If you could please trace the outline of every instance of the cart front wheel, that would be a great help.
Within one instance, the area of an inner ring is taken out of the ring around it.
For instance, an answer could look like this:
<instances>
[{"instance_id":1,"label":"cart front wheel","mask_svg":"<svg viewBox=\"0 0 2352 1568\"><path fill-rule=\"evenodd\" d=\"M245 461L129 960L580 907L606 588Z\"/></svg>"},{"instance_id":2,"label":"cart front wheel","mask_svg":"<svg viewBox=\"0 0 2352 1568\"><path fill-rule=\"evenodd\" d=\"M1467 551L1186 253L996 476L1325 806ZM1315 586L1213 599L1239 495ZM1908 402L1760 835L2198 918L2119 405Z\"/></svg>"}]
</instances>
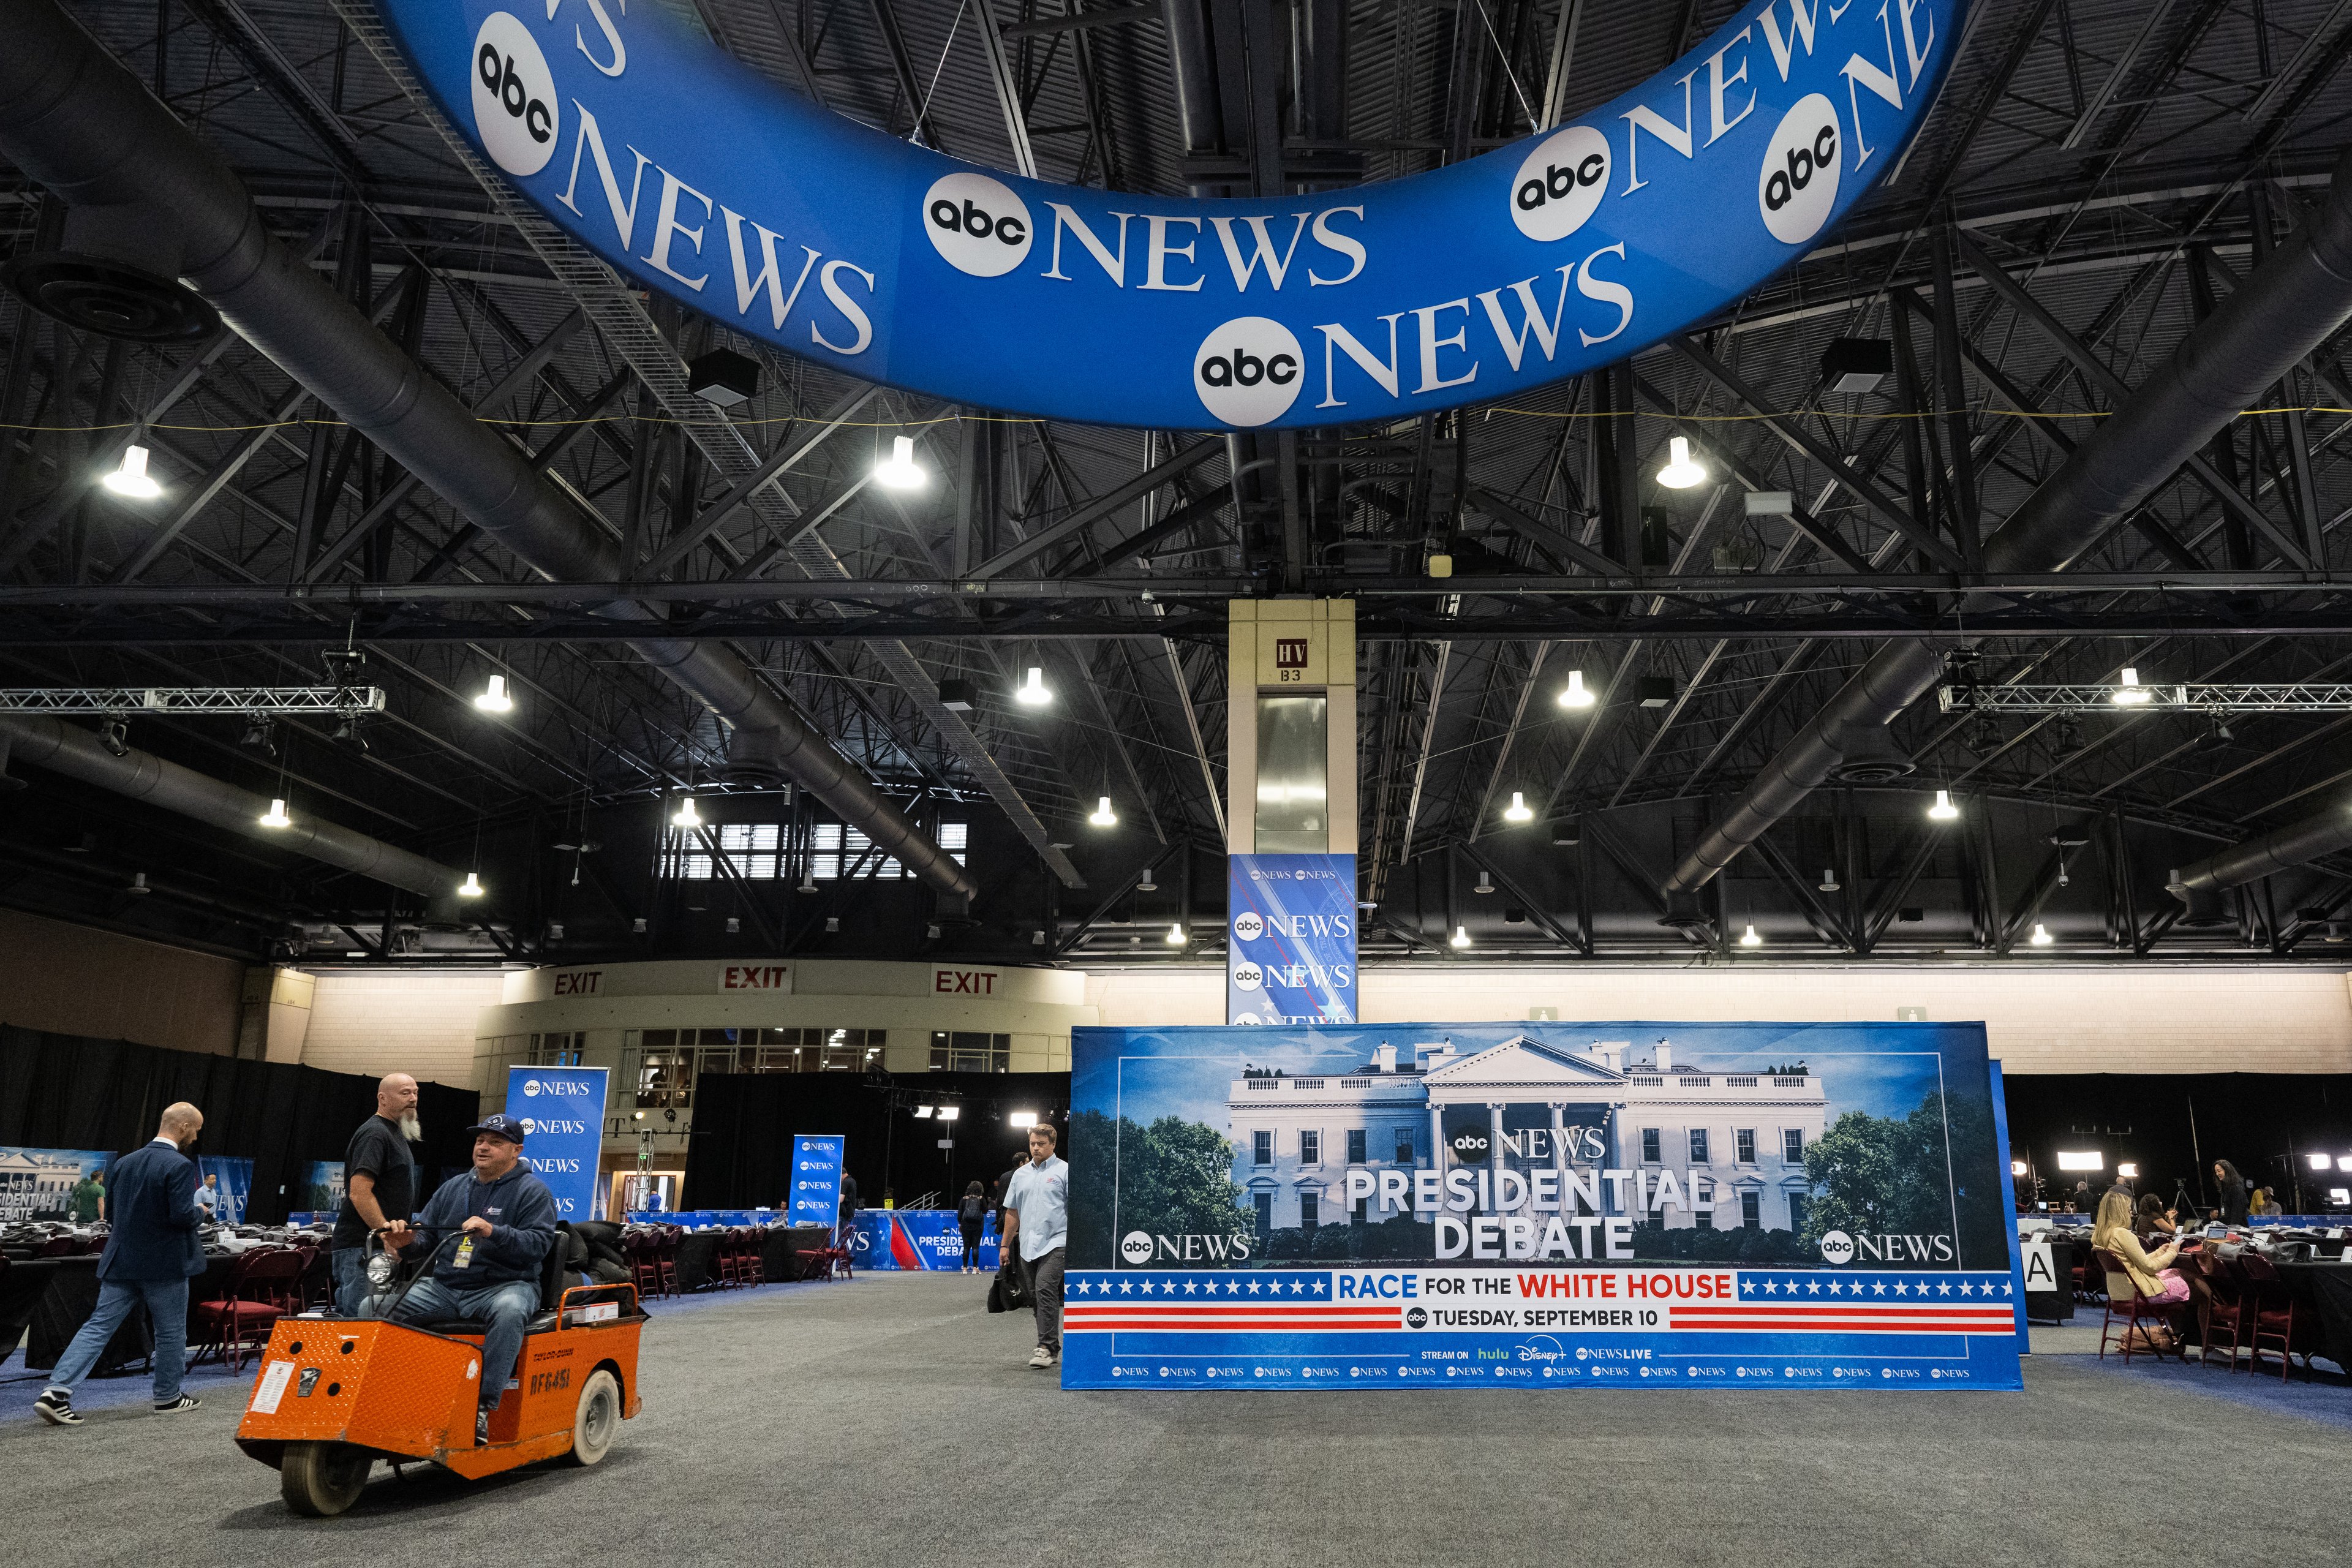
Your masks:
<instances>
[{"instance_id":1,"label":"cart front wheel","mask_svg":"<svg viewBox=\"0 0 2352 1568\"><path fill-rule=\"evenodd\" d=\"M358 1499L367 1481L374 1457L366 1450L339 1442L310 1441L288 1444L281 1459L281 1492L293 1512L312 1517L332 1517L341 1514Z\"/></svg>"},{"instance_id":2,"label":"cart front wheel","mask_svg":"<svg viewBox=\"0 0 2352 1568\"><path fill-rule=\"evenodd\" d=\"M617 1381L610 1371L600 1369L591 1375L583 1385L576 1409L571 1456L575 1463L583 1467L598 1464L609 1452L622 1417L621 1391Z\"/></svg>"}]
</instances>

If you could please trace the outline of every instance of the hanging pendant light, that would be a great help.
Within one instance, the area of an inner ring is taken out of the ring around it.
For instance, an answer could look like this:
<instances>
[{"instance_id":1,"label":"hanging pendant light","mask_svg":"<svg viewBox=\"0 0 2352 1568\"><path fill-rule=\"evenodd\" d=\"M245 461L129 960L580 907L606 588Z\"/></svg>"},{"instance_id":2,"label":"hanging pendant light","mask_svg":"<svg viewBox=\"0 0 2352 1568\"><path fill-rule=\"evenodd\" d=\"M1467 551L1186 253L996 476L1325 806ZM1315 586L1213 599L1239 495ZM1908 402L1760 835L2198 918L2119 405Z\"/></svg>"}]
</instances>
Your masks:
<instances>
[{"instance_id":1,"label":"hanging pendant light","mask_svg":"<svg viewBox=\"0 0 2352 1568\"><path fill-rule=\"evenodd\" d=\"M1948 821L1957 819L1960 814L1958 809L1951 800L1948 789L1938 789L1936 793L1936 799L1926 815L1933 821Z\"/></svg>"},{"instance_id":2,"label":"hanging pendant light","mask_svg":"<svg viewBox=\"0 0 2352 1568\"><path fill-rule=\"evenodd\" d=\"M507 690L506 677L494 673L488 678L485 690L473 700L478 710L488 712L508 712L513 708L513 702Z\"/></svg>"},{"instance_id":3,"label":"hanging pendant light","mask_svg":"<svg viewBox=\"0 0 2352 1568\"><path fill-rule=\"evenodd\" d=\"M1106 795L1098 797L1097 808L1086 818L1089 824L1099 828L1107 828L1116 826L1118 819L1112 807L1110 797Z\"/></svg>"},{"instance_id":4,"label":"hanging pendant light","mask_svg":"<svg viewBox=\"0 0 2352 1568\"><path fill-rule=\"evenodd\" d=\"M698 816L694 798L689 795L685 798L671 818L672 825L682 829L695 829L702 826L702 820Z\"/></svg>"},{"instance_id":5,"label":"hanging pendant light","mask_svg":"<svg viewBox=\"0 0 2352 1568\"><path fill-rule=\"evenodd\" d=\"M469 870L466 881L457 890L458 896L465 898L478 898L484 896L488 889L480 883L477 873Z\"/></svg>"},{"instance_id":6,"label":"hanging pendant light","mask_svg":"<svg viewBox=\"0 0 2352 1568\"><path fill-rule=\"evenodd\" d=\"M1748 923L1739 940L1739 945L1751 948L1762 945L1762 939L1752 923Z\"/></svg>"},{"instance_id":7,"label":"hanging pendant light","mask_svg":"<svg viewBox=\"0 0 2352 1568\"><path fill-rule=\"evenodd\" d=\"M913 439L904 436L894 437L892 454L888 458L877 463L874 470L875 479L887 488L907 489L922 488L928 480L927 473L915 459Z\"/></svg>"},{"instance_id":8,"label":"hanging pendant light","mask_svg":"<svg viewBox=\"0 0 2352 1568\"><path fill-rule=\"evenodd\" d=\"M2047 931L2043 923L2036 922L2029 941L2031 945L2040 947L2052 945L2054 940Z\"/></svg>"},{"instance_id":9,"label":"hanging pendant light","mask_svg":"<svg viewBox=\"0 0 2352 1568\"><path fill-rule=\"evenodd\" d=\"M1837 879L1835 870L1832 868L1825 868L1822 880L1819 885L1819 890L1824 893L1835 893L1843 889Z\"/></svg>"},{"instance_id":10,"label":"hanging pendant light","mask_svg":"<svg viewBox=\"0 0 2352 1568\"><path fill-rule=\"evenodd\" d=\"M1181 948L1187 945L1189 939L1183 924L1180 921L1172 923L1164 939L1168 945L1177 948Z\"/></svg>"},{"instance_id":11,"label":"hanging pendant light","mask_svg":"<svg viewBox=\"0 0 2352 1568\"><path fill-rule=\"evenodd\" d=\"M258 825L268 828L281 829L289 827L292 825L290 816L287 814L285 799L273 799L268 812L257 819Z\"/></svg>"},{"instance_id":12,"label":"hanging pendant light","mask_svg":"<svg viewBox=\"0 0 2352 1568\"><path fill-rule=\"evenodd\" d=\"M1016 701L1027 706L1043 706L1052 701L1052 693L1044 686L1042 667L1028 667L1024 682L1014 692Z\"/></svg>"},{"instance_id":13,"label":"hanging pendant light","mask_svg":"<svg viewBox=\"0 0 2352 1568\"><path fill-rule=\"evenodd\" d=\"M1681 489L1692 488L1703 482L1706 477L1706 469L1691 458L1688 440L1681 436L1670 438L1669 462L1657 472L1658 483L1668 489Z\"/></svg>"},{"instance_id":14,"label":"hanging pendant light","mask_svg":"<svg viewBox=\"0 0 2352 1568\"><path fill-rule=\"evenodd\" d=\"M1468 936L1465 926L1458 924L1456 930L1448 940L1448 945L1456 950L1468 949L1471 945L1471 940Z\"/></svg>"},{"instance_id":15,"label":"hanging pendant light","mask_svg":"<svg viewBox=\"0 0 2352 1568\"><path fill-rule=\"evenodd\" d=\"M1491 880L1489 872L1482 868L1473 892L1483 895L1491 895L1496 889Z\"/></svg>"},{"instance_id":16,"label":"hanging pendant light","mask_svg":"<svg viewBox=\"0 0 2352 1568\"><path fill-rule=\"evenodd\" d=\"M119 495L136 500L154 500L162 494L162 486L148 473L149 448L132 444L123 449L117 470L104 475L102 482L107 489Z\"/></svg>"},{"instance_id":17,"label":"hanging pendant light","mask_svg":"<svg viewBox=\"0 0 2352 1568\"><path fill-rule=\"evenodd\" d=\"M1534 815L1524 800L1523 792L1514 791L1510 804L1502 814L1505 821L1515 824L1523 824L1532 820Z\"/></svg>"},{"instance_id":18,"label":"hanging pendant light","mask_svg":"<svg viewBox=\"0 0 2352 1568\"><path fill-rule=\"evenodd\" d=\"M1592 707L1596 700L1593 694L1585 688L1581 669L1571 669L1568 675L1568 683L1557 699L1558 705L1564 709L1584 709Z\"/></svg>"}]
</instances>

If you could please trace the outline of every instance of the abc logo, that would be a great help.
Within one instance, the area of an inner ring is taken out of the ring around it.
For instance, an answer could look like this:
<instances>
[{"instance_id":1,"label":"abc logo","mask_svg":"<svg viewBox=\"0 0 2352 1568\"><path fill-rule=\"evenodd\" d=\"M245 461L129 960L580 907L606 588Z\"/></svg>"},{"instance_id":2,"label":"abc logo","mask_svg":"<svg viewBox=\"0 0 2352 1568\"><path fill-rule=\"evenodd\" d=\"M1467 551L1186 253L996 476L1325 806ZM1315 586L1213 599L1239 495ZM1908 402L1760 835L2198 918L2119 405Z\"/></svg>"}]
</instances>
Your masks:
<instances>
[{"instance_id":1,"label":"abc logo","mask_svg":"<svg viewBox=\"0 0 2352 1568\"><path fill-rule=\"evenodd\" d=\"M1131 1266L1139 1266L1150 1261L1153 1253L1153 1238L1147 1233L1139 1229L1128 1233L1121 1238L1119 1250L1122 1260Z\"/></svg>"},{"instance_id":2,"label":"abc logo","mask_svg":"<svg viewBox=\"0 0 2352 1568\"><path fill-rule=\"evenodd\" d=\"M1834 107L1825 95L1815 93L1800 100L1782 119L1768 144L1759 174L1759 198L1760 214L1769 233L1785 244L1795 245L1810 242L1826 225L1838 192L1842 164L1842 140Z\"/></svg>"},{"instance_id":3,"label":"abc logo","mask_svg":"<svg viewBox=\"0 0 2352 1568\"><path fill-rule=\"evenodd\" d=\"M519 18L502 11L488 16L477 35L471 99L476 128L485 150L503 172L519 176L534 174L546 166L556 149L561 113L551 70L536 40Z\"/></svg>"},{"instance_id":4,"label":"abc logo","mask_svg":"<svg viewBox=\"0 0 2352 1568\"><path fill-rule=\"evenodd\" d=\"M1265 1021L1253 1013L1244 1012L1234 1016L1230 1021L1233 1025L1257 1025Z\"/></svg>"},{"instance_id":5,"label":"abc logo","mask_svg":"<svg viewBox=\"0 0 2352 1568\"><path fill-rule=\"evenodd\" d=\"M1194 360L1195 390L1205 409L1223 426L1239 427L1259 426L1282 416L1295 402L1302 384L1304 359L1297 338L1281 323L1264 317L1244 317L1221 324L1202 342Z\"/></svg>"},{"instance_id":6,"label":"abc logo","mask_svg":"<svg viewBox=\"0 0 2352 1568\"><path fill-rule=\"evenodd\" d=\"M1244 913L1234 921L1233 930L1235 939L1245 942L1256 940L1264 935L1265 926L1262 918L1253 911Z\"/></svg>"},{"instance_id":7,"label":"abc logo","mask_svg":"<svg viewBox=\"0 0 2352 1568\"><path fill-rule=\"evenodd\" d=\"M519 1119L520 1124L524 1132L528 1134L538 1130L537 1123L531 1119L527 1117Z\"/></svg>"},{"instance_id":8,"label":"abc logo","mask_svg":"<svg viewBox=\"0 0 2352 1568\"><path fill-rule=\"evenodd\" d=\"M1491 1140L1488 1133L1474 1129L1465 1129L1452 1135L1448 1142L1457 1160L1464 1164L1474 1164L1486 1161L1491 1150Z\"/></svg>"},{"instance_id":9,"label":"abc logo","mask_svg":"<svg viewBox=\"0 0 2352 1568\"><path fill-rule=\"evenodd\" d=\"M1601 132L1586 126L1572 126L1540 142L1521 164L1511 189L1511 216L1518 229L1529 238L1541 242L1556 241L1573 233L1590 218L1606 192L1610 168L1610 145Z\"/></svg>"},{"instance_id":10,"label":"abc logo","mask_svg":"<svg viewBox=\"0 0 2352 1568\"><path fill-rule=\"evenodd\" d=\"M1855 1247L1852 1237L1842 1230L1830 1230L1821 1237L1820 1251L1824 1260L1833 1265L1844 1265L1854 1257Z\"/></svg>"},{"instance_id":11,"label":"abc logo","mask_svg":"<svg viewBox=\"0 0 2352 1568\"><path fill-rule=\"evenodd\" d=\"M1232 981L1235 987L1244 992L1256 992L1263 984L1263 972L1258 966L1252 964L1242 964L1232 972Z\"/></svg>"},{"instance_id":12,"label":"abc logo","mask_svg":"<svg viewBox=\"0 0 2352 1568\"><path fill-rule=\"evenodd\" d=\"M538 1080L534 1079L526 1079L523 1088L523 1092L527 1098L535 1098L542 1092L541 1088Z\"/></svg>"},{"instance_id":13,"label":"abc logo","mask_svg":"<svg viewBox=\"0 0 2352 1568\"><path fill-rule=\"evenodd\" d=\"M1408 1327L1418 1329L1425 1326L1428 1321L1428 1315L1425 1310L1417 1306L1409 1310L1404 1317Z\"/></svg>"},{"instance_id":14,"label":"abc logo","mask_svg":"<svg viewBox=\"0 0 2352 1568\"><path fill-rule=\"evenodd\" d=\"M1033 237L1029 210L1017 194L1001 181L979 173L961 172L943 176L931 185L924 199L924 228L934 248L952 268L973 277L994 278L1014 269L1029 254Z\"/></svg>"}]
</instances>

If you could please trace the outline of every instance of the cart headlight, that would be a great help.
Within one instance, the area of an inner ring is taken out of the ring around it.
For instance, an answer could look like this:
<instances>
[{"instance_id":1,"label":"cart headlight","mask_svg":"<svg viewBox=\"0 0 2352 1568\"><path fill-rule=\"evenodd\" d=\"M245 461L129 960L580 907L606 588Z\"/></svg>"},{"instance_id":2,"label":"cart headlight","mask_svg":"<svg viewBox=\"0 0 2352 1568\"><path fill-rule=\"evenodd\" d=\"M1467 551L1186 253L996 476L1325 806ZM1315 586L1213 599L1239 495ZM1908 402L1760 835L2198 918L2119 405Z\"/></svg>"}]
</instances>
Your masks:
<instances>
[{"instance_id":1,"label":"cart headlight","mask_svg":"<svg viewBox=\"0 0 2352 1568\"><path fill-rule=\"evenodd\" d=\"M365 1274L370 1284L379 1289L391 1282L395 1273L395 1261L389 1254L379 1253L368 1258L365 1267Z\"/></svg>"}]
</instances>

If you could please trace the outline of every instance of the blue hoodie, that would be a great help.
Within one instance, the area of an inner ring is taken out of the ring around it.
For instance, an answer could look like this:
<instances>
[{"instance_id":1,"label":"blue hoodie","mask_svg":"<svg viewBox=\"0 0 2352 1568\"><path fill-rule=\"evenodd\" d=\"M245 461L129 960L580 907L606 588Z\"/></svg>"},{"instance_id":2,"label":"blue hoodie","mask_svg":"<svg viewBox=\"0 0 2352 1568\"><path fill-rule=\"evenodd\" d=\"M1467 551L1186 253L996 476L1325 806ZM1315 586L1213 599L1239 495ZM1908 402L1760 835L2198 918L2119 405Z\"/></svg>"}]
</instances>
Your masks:
<instances>
[{"instance_id":1,"label":"blue hoodie","mask_svg":"<svg viewBox=\"0 0 2352 1568\"><path fill-rule=\"evenodd\" d=\"M492 1222L490 1235L477 1237L469 1268L456 1268L453 1258L462 1243L448 1243L446 1234L427 1236L427 1244L443 1244L436 1257L434 1277L446 1286L473 1289L512 1281L538 1282L547 1254L557 1239L557 1206L551 1192L524 1161L519 1160L507 1175L486 1184L470 1171L451 1178L436 1192L418 1217L418 1225L436 1232L453 1231L469 1217L480 1216Z\"/></svg>"}]
</instances>

